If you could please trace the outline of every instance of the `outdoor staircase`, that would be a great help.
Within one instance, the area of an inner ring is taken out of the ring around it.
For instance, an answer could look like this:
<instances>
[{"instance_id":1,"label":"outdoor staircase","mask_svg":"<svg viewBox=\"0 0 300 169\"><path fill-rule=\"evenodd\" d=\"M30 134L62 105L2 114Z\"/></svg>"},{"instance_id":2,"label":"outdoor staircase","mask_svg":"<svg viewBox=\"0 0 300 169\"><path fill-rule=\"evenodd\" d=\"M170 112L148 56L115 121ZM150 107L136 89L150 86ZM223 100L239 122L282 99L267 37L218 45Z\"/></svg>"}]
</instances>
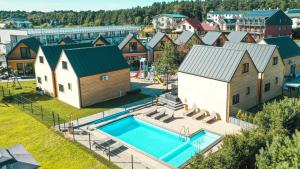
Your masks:
<instances>
[{"instance_id":1,"label":"outdoor staircase","mask_svg":"<svg viewBox=\"0 0 300 169\"><path fill-rule=\"evenodd\" d=\"M175 111L178 110L182 109L184 107L182 103L179 98L173 99L168 98L167 99L166 94L161 95L158 99L159 103L170 109Z\"/></svg>"}]
</instances>

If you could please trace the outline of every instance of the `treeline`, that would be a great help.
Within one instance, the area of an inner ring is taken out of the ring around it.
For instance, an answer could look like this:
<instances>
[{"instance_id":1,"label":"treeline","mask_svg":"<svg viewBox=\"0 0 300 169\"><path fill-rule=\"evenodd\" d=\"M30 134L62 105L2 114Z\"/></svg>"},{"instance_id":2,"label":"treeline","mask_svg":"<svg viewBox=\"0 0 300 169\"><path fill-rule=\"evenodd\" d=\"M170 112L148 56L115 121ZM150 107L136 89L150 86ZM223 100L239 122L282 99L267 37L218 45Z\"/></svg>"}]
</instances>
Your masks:
<instances>
[{"instance_id":1,"label":"treeline","mask_svg":"<svg viewBox=\"0 0 300 169\"><path fill-rule=\"evenodd\" d=\"M60 25L64 26L73 25L97 26L102 25L123 25L127 24L140 25L146 25L151 24L151 18L158 14L164 13L179 12L193 18L196 18L202 21L206 16L207 12L211 10L237 10L270 9L278 8L285 10L288 8L300 8L300 0L204 0L196 0L194 1L182 1L154 3L150 6L144 7L136 7L129 9L114 10L84 11L77 12L75 11L62 11L44 12L34 11L30 12L20 11L0 11L0 20L13 16L18 16L27 17L36 26L45 26L51 25L53 26Z\"/></svg>"}]
</instances>

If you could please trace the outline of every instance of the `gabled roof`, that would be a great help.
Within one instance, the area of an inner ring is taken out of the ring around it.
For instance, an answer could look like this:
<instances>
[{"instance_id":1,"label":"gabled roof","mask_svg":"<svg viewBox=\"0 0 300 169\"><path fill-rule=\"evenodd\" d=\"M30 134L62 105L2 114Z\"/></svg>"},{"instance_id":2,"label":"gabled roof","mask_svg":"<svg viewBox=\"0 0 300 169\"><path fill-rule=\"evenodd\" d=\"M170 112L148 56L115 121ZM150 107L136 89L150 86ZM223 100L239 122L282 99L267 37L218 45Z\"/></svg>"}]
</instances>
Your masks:
<instances>
[{"instance_id":1,"label":"gabled roof","mask_svg":"<svg viewBox=\"0 0 300 169\"><path fill-rule=\"evenodd\" d=\"M181 45L184 44L190 40L193 36L194 35L198 36L196 34L190 31L185 31L181 33L179 37L178 37L174 43L177 45Z\"/></svg>"},{"instance_id":2,"label":"gabled roof","mask_svg":"<svg viewBox=\"0 0 300 169\"><path fill-rule=\"evenodd\" d=\"M40 42L40 41L33 37L31 37L29 38L23 39L18 42L13 48L6 56L8 56L14 51L17 46L23 43L24 44L34 51L35 52L37 52L39 48L39 46L43 45Z\"/></svg>"},{"instance_id":3,"label":"gabled roof","mask_svg":"<svg viewBox=\"0 0 300 169\"><path fill-rule=\"evenodd\" d=\"M154 48L155 48L158 43L165 37L166 37L166 34L159 32L157 32L152 39L148 42L147 46L153 49Z\"/></svg>"},{"instance_id":4,"label":"gabled roof","mask_svg":"<svg viewBox=\"0 0 300 169\"><path fill-rule=\"evenodd\" d=\"M133 38L137 41L143 46L145 45L141 44L143 43L139 41L134 34L131 33L127 35L124 39L118 46L121 51Z\"/></svg>"},{"instance_id":5,"label":"gabled roof","mask_svg":"<svg viewBox=\"0 0 300 169\"><path fill-rule=\"evenodd\" d=\"M181 72L198 76L225 82L230 82L243 57L247 51L245 50L238 50L219 47L206 46L200 45L194 45L179 68L179 72Z\"/></svg>"},{"instance_id":6,"label":"gabled roof","mask_svg":"<svg viewBox=\"0 0 300 169\"><path fill-rule=\"evenodd\" d=\"M201 23L201 25L204 31L216 31L220 30L219 25L217 24L205 23ZM212 22L214 23L213 20Z\"/></svg>"},{"instance_id":7,"label":"gabled roof","mask_svg":"<svg viewBox=\"0 0 300 169\"><path fill-rule=\"evenodd\" d=\"M37 167L35 168L39 167L39 164L37 162L24 147L20 144L13 146L6 149L0 149L0 166L3 165L9 165L9 167L13 167L14 165L12 164L17 163L19 163L16 165L20 168L22 168L22 166L19 166L23 163L25 165L31 165Z\"/></svg>"},{"instance_id":8,"label":"gabled roof","mask_svg":"<svg viewBox=\"0 0 300 169\"><path fill-rule=\"evenodd\" d=\"M199 31L203 31L204 30L202 26L200 21L196 19L192 18L188 18L183 21L181 22L186 22L190 24L190 25L194 27L194 29L198 30Z\"/></svg>"},{"instance_id":9,"label":"gabled roof","mask_svg":"<svg viewBox=\"0 0 300 169\"><path fill-rule=\"evenodd\" d=\"M58 42L59 45L62 41L66 43L64 44L71 44L76 42L73 40L68 36L63 38Z\"/></svg>"},{"instance_id":10,"label":"gabled roof","mask_svg":"<svg viewBox=\"0 0 300 169\"><path fill-rule=\"evenodd\" d=\"M101 35L100 35L92 42L93 44L93 45L99 40L103 42L105 45L110 45L110 43Z\"/></svg>"},{"instance_id":11,"label":"gabled roof","mask_svg":"<svg viewBox=\"0 0 300 169\"><path fill-rule=\"evenodd\" d=\"M84 77L102 73L110 72L127 68L129 68L129 66L127 62L124 58L121 52L117 46L113 46L109 45L110 46L102 46L98 47L86 48L72 49L64 50L64 52L76 74L79 77Z\"/></svg>"},{"instance_id":12,"label":"gabled roof","mask_svg":"<svg viewBox=\"0 0 300 169\"><path fill-rule=\"evenodd\" d=\"M266 17L270 17L275 14L275 13L279 11L278 9L272 9L270 10L257 10L249 11L246 13L246 17L257 17L261 18Z\"/></svg>"},{"instance_id":13,"label":"gabled roof","mask_svg":"<svg viewBox=\"0 0 300 169\"><path fill-rule=\"evenodd\" d=\"M246 36L248 34L247 32L239 31L234 31L230 33L227 37L227 38L229 41L230 42L235 42L239 43L237 42L242 42L242 41Z\"/></svg>"},{"instance_id":14,"label":"gabled roof","mask_svg":"<svg viewBox=\"0 0 300 169\"><path fill-rule=\"evenodd\" d=\"M226 42L224 46L226 48L243 50L247 50L249 53L255 65L259 72L264 72L267 65L273 54L276 49L276 46L274 45L255 44L251 43L240 43Z\"/></svg>"},{"instance_id":15,"label":"gabled roof","mask_svg":"<svg viewBox=\"0 0 300 169\"><path fill-rule=\"evenodd\" d=\"M222 34L221 32L207 32L206 34L202 39L203 42L208 45L213 45L218 39Z\"/></svg>"},{"instance_id":16,"label":"gabled roof","mask_svg":"<svg viewBox=\"0 0 300 169\"><path fill-rule=\"evenodd\" d=\"M276 45L278 48L282 58L284 59L296 56L300 56L300 49L298 45L296 44L294 40L293 40L288 36L281 36L279 37L273 37L264 39L265 42L270 45Z\"/></svg>"},{"instance_id":17,"label":"gabled roof","mask_svg":"<svg viewBox=\"0 0 300 169\"><path fill-rule=\"evenodd\" d=\"M224 22L228 24L232 24L237 22L237 19L225 19L227 18L223 19Z\"/></svg>"},{"instance_id":18,"label":"gabled roof","mask_svg":"<svg viewBox=\"0 0 300 169\"><path fill-rule=\"evenodd\" d=\"M41 46L41 50L42 50L47 61L49 65L52 70L55 70L55 68L59 59L61 53L63 49L67 49L82 48L90 47L93 45L90 43L75 43L75 44L57 45Z\"/></svg>"}]
</instances>

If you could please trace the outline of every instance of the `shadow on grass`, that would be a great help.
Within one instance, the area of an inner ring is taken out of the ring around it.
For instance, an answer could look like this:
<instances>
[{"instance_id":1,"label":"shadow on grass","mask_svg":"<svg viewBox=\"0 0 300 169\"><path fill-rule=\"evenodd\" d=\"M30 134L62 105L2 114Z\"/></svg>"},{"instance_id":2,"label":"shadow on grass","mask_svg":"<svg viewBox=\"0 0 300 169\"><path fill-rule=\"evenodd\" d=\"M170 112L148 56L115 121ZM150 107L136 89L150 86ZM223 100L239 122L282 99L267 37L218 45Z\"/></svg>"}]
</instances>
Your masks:
<instances>
[{"instance_id":1,"label":"shadow on grass","mask_svg":"<svg viewBox=\"0 0 300 169\"><path fill-rule=\"evenodd\" d=\"M111 108L124 107L126 105L142 100L148 98L152 97L151 96L139 93L137 94L129 94L122 97L118 98L103 102L87 107L85 108Z\"/></svg>"},{"instance_id":2,"label":"shadow on grass","mask_svg":"<svg viewBox=\"0 0 300 169\"><path fill-rule=\"evenodd\" d=\"M32 92L24 92L19 94L23 95L22 96L34 102L37 101L48 101L54 99L51 97L46 95L40 96L42 95L37 95L36 93Z\"/></svg>"}]
</instances>

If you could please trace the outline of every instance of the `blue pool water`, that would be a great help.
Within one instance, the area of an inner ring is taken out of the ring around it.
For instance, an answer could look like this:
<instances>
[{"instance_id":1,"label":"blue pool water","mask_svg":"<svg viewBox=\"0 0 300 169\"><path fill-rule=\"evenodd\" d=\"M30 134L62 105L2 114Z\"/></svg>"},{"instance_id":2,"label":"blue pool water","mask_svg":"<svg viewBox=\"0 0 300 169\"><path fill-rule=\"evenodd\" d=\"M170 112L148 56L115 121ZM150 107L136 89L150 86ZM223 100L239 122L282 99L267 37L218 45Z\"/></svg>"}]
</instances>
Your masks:
<instances>
[{"instance_id":1,"label":"blue pool water","mask_svg":"<svg viewBox=\"0 0 300 169\"><path fill-rule=\"evenodd\" d=\"M203 130L192 137L188 138L184 141L180 139L180 135L142 121L131 116L106 125L104 125L98 129L109 134L137 148L142 151L162 160L163 161L175 167L178 167L182 165L197 153L201 151L220 138L220 136Z\"/></svg>"}]
</instances>

